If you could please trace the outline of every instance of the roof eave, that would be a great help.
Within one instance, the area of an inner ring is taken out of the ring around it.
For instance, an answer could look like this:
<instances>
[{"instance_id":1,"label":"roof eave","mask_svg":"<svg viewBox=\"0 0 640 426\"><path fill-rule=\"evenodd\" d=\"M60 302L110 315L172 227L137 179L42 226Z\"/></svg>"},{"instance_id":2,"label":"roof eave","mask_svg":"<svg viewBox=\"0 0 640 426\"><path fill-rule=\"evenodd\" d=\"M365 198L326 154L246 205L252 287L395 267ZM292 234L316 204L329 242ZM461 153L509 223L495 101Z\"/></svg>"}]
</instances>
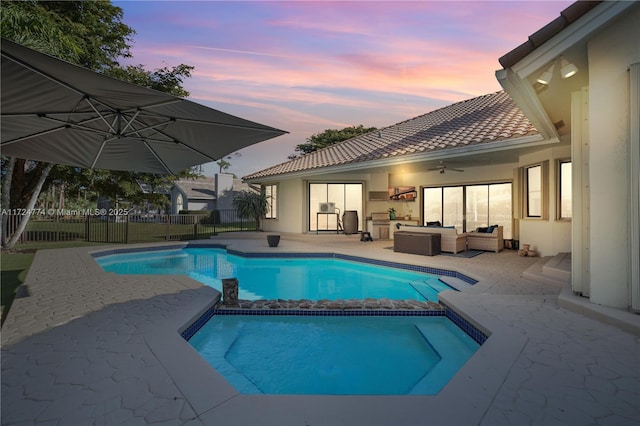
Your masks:
<instances>
[{"instance_id":1,"label":"roof eave","mask_svg":"<svg viewBox=\"0 0 640 426\"><path fill-rule=\"evenodd\" d=\"M595 31L605 25L628 8L633 6L634 2L621 1L617 2L606 1L600 2L585 10L583 14L575 18L570 24L556 31L553 35L521 57L517 62L509 61L507 66L501 61L504 69L512 69L520 79L525 79L539 71L539 69L560 56L571 47L584 41ZM507 55L519 49L518 47Z\"/></svg>"},{"instance_id":2,"label":"roof eave","mask_svg":"<svg viewBox=\"0 0 640 426\"><path fill-rule=\"evenodd\" d=\"M447 159L479 153L487 153L519 148L526 146L559 142L558 138L544 138L540 133L511 139L485 143L478 145L466 146L435 151L427 153L423 152L355 163L351 162L343 164L274 175L246 179L246 182L257 183L269 182L337 173L348 171L358 171L397 165Z\"/></svg>"},{"instance_id":3,"label":"roof eave","mask_svg":"<svg viewBox=\"0 0 640 426\"><path fill-rule=\"evenodd\" d=\"M539 47L561 32L575 21L600 4L602 1L577 1L569 6L561 12L560 16L530 36L527 41L499 58L499 62L504 68L508 68L512 67L528 56Z\"/></svg>"},{"instance_id":4,"label":"roof eave","mask_svg":"<svg viewBox=\"0 0 640 426\"><path fill-rule=\"evenodd\" d=\"M572 47L588 39L589 35L629 8L633 6L635 2L578 2L563 11L561 17L547 25L530 37L528 41L500 58L500 62L504 68L495 72L499 83L545 138L550 139L558 139L558 133L555 127L528 78L550 63Z\"/></svg>"},{"instance_id":5,"label":"roof eave","mask_svg":"<svg viewBox=\"0 0 640 426\"><path fill-rule=\"evenodd\" d=\"M536 93L533 87L525 80L520 79L511 69L496 71L496 77L499 83L511 97L529 120L540 133L542 138L551 141L559 141L559 136L556 127L548 115Z\"/></svg>"}]
</instances>

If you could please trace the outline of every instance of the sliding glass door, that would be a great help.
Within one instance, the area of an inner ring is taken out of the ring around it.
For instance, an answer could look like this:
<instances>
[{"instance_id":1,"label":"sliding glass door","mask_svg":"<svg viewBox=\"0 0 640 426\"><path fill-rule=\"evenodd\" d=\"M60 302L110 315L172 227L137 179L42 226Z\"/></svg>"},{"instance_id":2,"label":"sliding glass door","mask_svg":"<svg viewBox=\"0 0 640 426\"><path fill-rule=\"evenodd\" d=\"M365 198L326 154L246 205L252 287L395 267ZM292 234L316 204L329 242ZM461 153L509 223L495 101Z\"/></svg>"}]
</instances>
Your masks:
<instances>
[{"instance_id":1,"label":"sliding glass door","mask_svg":"<svg viewBox=\"0 0 640 426\"><path fill-rule=\"evenodd\" d=\"M435 188L423 188L423 211L424 223L425 225L430 222L440 222L442 225L443 207L443 188L439 187Z\"/></svg>"},{"instance_id":2,"label":"sliding glass door","mask_svg":"<svg viewBox=\"0 0 640 426\"><path fill-rule=\"evenodd\" d=\"M489 194L488 185L477 185L475 186L470 186L466 188L466 223L467 229L472 230L482 226L488 226L489 220Z\"/></svg>"},{"instance_id":3,"label":"sliding glass door","mask_svg":"<svg viewBox=\"0 0 640 426\"><path fill-rule=\"evenodd\" d=\"M512 183L497 183L495 184L471 185L423 188L423 211L424 223L439 221L444 226L455 226L459 232L467 232L482 226L497 225L503 226L505 240L512 238Z\"/></svg>"},{"instance_id":4,"label":"sliding glass door","mask_svg":"<svg viewBox=\"0 0 640 426\"><path fill-rule=\"evenodd\" d=\"M309 183L309 204L308 208L309 216L309 231L338 230L338 225L337 221L342 219L345 210L353 210L357 211L359 221L358 225L360 231L363 218L363 185L360 183ZM334 203L335 207L335 214L317 214L320 210L320 203Z\"/></svg>"},{"instance_id":5,"label":"sliding glass door","mask_svg":"<svg viewBox=\"0 0 640 426\"><path fill-rule=\"evenodd\" d=\"M443 220L442 222L443 226L454 226L461 232L463 232L464 209L463 208L464 204L463 187L445 187L443 190L443 208L442 212Z\"/></svg>"},{"instance_id":6,"label":"sliding glass door","mask_svg":"<svg viewBox=\"0 0 640 426\"><path fill-rule=\"evenodd\" d=\"M512 232L512 186L510 183L505 183L501 184L497 184L489 185L489 216L488 225L499 225L503 226L503 235L505 239L512 239Z\"/></svg>"}]
</instances>

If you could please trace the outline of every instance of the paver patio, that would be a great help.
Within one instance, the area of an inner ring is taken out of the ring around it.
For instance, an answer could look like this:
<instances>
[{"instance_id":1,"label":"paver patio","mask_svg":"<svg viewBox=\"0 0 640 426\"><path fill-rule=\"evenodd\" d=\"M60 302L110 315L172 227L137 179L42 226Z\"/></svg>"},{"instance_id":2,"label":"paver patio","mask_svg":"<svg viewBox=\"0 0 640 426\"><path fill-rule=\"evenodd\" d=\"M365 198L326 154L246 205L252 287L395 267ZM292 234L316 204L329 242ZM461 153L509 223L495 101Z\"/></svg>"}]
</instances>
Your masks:
<instances>
[{"instance_id":1,"label":"paver patio","mask_svg":"<svg viewBox=\"0 0 640 426\"><path fill-rule=\"evenodd\" d=\"M401 425L438 424L522 425L634 425L640 423L640 336L562 308L557 301L562 288L521 278L521 273L538 259L518 257L514 251L488 253L469 259L442 256L430 257L397 253L388 249L390 241L360 242L358 236L330 235L283 235L279 248L269 248L263 233L244 233L215 237L214 242L229 244L238 250L280 252L334 252L458 270L480 280L477 285L463 292L443 295L447 303L493 332L486 344L439 395L408 397L356 397L238 395L177 333L212 304L219 293L183 276L132 276L104 273L89 255L90 247L38 251L25 283L30 296L16 299L2 330L2 425L127 425L148 424L171 425ZM632 323L640 324L640 316L624 313Z\"/></svg>"}]
</instances>

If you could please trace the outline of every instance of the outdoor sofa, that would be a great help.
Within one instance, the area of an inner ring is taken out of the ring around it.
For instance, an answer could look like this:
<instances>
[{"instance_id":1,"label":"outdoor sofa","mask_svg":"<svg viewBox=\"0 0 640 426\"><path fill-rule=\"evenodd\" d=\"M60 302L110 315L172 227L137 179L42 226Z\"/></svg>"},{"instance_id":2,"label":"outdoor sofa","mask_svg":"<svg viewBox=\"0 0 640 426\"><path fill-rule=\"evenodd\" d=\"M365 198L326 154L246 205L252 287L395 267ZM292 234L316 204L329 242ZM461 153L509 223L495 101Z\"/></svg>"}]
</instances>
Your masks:
<instances>
[{"instance_id":1,"label":"outdoor sofa","mask_svg":"<svg viewBox=\"0 0 640 426\"><path fill-rule=\"evenodd\" d=\"M503 226L494 225L494 226L478 228L474 231L467 233L467 241L469 249L499 252L504 249Z\"/></svg>"},{"instance_id":2,"label":"outdoor sofa","mask_svg":"<svg viewBox=\"0 0 640 426\"><path fill-rule=\"evenodd\" d=\"M455 227L427 226L405 225L398 223L396 226L397 231L408 231L413 233L420 232L441 234L440 246L441 244L440 250L443 252L454 253L458 253L466 250L467 234L463 233L459 234Z\"/></svg>"}]
</instances>

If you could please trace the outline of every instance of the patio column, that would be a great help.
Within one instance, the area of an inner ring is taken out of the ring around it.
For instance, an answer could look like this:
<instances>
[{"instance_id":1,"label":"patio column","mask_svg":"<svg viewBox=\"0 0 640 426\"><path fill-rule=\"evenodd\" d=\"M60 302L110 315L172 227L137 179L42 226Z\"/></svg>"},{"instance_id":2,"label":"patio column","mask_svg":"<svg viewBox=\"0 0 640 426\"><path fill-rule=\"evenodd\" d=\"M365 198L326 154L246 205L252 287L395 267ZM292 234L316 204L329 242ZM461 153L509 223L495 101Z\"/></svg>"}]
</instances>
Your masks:
<instances>
[{"instance_id":1,"label":"patio column","mask_svg":"<svg viewBox=\"0 0 640 426\"><path fill-rule=\"evenodd\" d=\"M590 248L589 169L590 165L589 156L589 122L588 115L589 105L588 98L589 94L587 88L582 88L584 90L572 93L571 121L572 125L571 136L572 166L572 230L571 279L573 292L588 297L590 293Z\"/></svg>"}]
</instances>

